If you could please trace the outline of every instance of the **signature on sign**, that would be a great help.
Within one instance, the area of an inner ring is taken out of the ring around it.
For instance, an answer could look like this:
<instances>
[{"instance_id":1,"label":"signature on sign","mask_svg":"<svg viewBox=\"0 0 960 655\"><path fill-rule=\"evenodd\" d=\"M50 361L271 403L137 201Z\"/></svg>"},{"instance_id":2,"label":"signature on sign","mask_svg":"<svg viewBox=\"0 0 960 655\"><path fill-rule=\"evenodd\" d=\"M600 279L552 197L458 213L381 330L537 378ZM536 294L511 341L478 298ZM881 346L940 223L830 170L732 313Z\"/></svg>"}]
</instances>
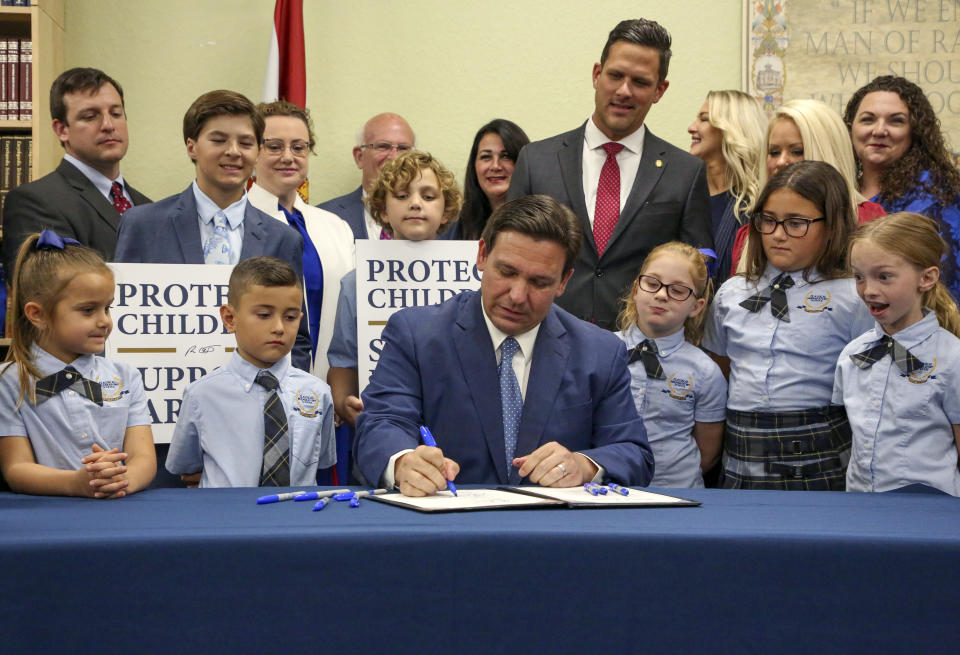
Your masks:
<instances>
[{"instance_id":1,"label":"signature on sign","mask_svg":"<svg viewBox=\"0 0 960 655\"><path fill-rule=\"evenodd\" d=\"M198 354L202 354L214 352L221 346L217 345L208 345L202 346L192 345L185 351L184 356L188 356L195 353Z\"/></svg>"}]
</instances>

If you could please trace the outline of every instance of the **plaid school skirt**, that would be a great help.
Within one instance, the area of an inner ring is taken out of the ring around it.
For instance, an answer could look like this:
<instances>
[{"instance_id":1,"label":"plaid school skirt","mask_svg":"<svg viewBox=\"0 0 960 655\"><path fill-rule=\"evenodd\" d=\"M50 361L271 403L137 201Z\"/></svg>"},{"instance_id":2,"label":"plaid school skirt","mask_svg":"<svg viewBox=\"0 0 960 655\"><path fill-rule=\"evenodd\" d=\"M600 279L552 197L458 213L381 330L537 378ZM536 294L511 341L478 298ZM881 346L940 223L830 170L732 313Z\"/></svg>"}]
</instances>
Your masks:
<instances>
[{"instance_id":1,"label":"plaid school skirt","mask_svg":"<svg viewBox=\"0 0 960 655\"><path fill-rule=\"evenodd\" d=\"M727 409L726 434L724 439L723 468L720 484L722 488L800 490L825 490L844 491L845 477L851 449L851 431L844 408L838 405L808 410L772 413L744 412Z\"/></svg>"}]
</instances>

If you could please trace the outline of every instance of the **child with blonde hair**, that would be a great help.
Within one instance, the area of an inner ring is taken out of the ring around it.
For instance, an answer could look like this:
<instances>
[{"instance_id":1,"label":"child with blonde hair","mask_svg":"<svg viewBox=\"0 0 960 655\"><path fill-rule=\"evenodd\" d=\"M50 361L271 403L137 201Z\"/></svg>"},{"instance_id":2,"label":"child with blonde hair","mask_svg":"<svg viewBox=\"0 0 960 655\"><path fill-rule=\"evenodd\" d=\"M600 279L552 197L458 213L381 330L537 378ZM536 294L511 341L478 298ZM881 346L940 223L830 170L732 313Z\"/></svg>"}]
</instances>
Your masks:
<instances>
[{"instance_id":1,"label":"child with blonde hair","mask_svg":"<svg viewBox=\"0 0 960 655\"><path fill-rule=\"evenodd\" d=\"M858 293L875 320L875 327L850 343L840 354L835 377L833 402L845 405L854 437L847 475L847 491L885 491L916 483L929 485L955 496L960 496L960 471L958 467L960 436L960 313L949 291L940 280L940 264L948 249L933 220L915 213L902 212L879 218L863 226L851 240L850 259Z\"/></svg>"}]
</instances>

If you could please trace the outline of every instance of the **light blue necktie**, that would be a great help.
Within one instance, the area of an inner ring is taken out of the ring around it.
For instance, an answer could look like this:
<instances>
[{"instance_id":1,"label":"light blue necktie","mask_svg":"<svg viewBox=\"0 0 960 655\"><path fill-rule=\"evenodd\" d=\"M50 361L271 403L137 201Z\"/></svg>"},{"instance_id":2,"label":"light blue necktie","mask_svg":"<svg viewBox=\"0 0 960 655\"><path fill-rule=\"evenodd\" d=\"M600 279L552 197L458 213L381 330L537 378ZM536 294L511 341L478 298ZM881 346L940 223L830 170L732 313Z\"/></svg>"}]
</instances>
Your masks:
<instances>
[{"instance_id":1,"label":"light blue necktie","mask_svg":"<svg viewBox=\"0 0 960 655\"><path fill-rule=\"evenodd\" d=\"M229 231L229 227L226 216L222 211L216 213L213 219L213 233L207 240L203 248L204 260L205 264L221 264L228 265L232 263L232 254L230 241L228 235Z\"/></svg>"},{"instance_id":2,"label":"light blue necktie","mask_svg":"<svg viewBox=\"0 0 960 655\"><path fill-rule=\"evenodd\" d=\"M512 464L516 451L518 429L522 414L523 402L519 384L512 365L513 358L520 346L514 337L507 337L500 346L501 356L499 368L500 393L502 410L504 439L508 477L516 470Z\"/></svg>"}]
</instances>

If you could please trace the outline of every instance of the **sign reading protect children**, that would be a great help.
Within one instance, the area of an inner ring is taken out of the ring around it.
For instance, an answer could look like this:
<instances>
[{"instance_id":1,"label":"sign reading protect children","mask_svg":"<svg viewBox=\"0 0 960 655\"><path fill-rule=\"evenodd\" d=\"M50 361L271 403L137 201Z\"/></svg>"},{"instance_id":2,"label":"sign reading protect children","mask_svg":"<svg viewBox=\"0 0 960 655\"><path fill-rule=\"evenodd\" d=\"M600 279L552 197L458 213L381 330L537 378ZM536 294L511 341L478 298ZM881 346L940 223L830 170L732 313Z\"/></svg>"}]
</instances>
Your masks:
<instances>
[{"instance_id":1,"label":"sign reading protect children","mask_svg":"<svg viewBox=\"0 0 960 655\"><path fill-rule=\"evenodd\" d=\"M363 392L378 361L383 345L381 335L386 322L394 312L407 307L438 304L463 291L480 289L481 273L476 269L477 241L440 241L434 240L418 242L386 240L356 240L357 279L358 367L359 387Z\"/></svg>"},{"instance_id":2,"label":"sign reading protect children","mask_svg":"<svg viewBox=\"0 0 960 655\"><path fill-rule=\"evenodd\" d=\"M115 276L115 296L111 311L115 326L106 344L106 356L110 359L127 363L138 369L142 377L152 420L155 443L170 443L177 420L184 390L188 384L229 361L236 346L234 335L226 331L221 320L219 307L227 302L228 283L233 266L181 265L110 263Z\"/></svg>"}]
</instances>

